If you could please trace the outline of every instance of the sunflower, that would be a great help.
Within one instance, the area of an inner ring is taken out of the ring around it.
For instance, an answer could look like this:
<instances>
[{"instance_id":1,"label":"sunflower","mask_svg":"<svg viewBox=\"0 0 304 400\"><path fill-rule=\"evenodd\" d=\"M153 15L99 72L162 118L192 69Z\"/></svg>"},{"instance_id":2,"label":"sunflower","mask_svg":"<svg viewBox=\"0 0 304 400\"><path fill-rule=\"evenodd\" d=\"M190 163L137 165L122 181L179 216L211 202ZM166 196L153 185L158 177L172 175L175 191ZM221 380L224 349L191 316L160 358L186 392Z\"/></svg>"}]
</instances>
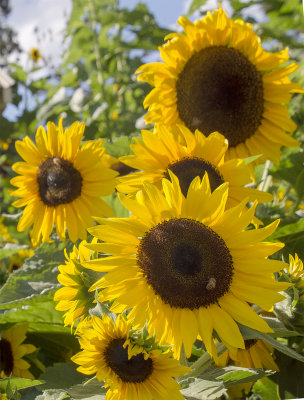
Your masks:
<instances>
[{"instance_id":1,"label":"sunflower","mask_svg":"<svg viewBox=\"0 0 304 400\"><path fill-rule=\"evenodd\" d=\"M288 273L292 280L298 282L298 286L304 286L304 276L303 263L301 259L300 259L296 253L294 257L290 254L289 257L289 265L286 270L287 274Z\"/></svg>"},{"instance_id":2,"label":"sunflower","mask_svg":"<svg viewBox=\"0 0 304 400\"><path fill-rule=\"evenodd\" d=\"M96 376L99 381L105 381L105 387L109 387L106 396L106 400L138 400L143 399L147 400L158 399L166 400L169 398L175 400L184 398L180 392L181 388L173 378L190 371L190 369L179 365L177 361L171 357L170 353L164 353L160 350L147 351L143 346L136 345L130 346L129 335L130 325L119 315L115 323L107 316L103 314L102 319L92 315L93 329L82 330L82 337L80 340L80 344L83 350L79 353L72 357L72 361L81 366L76 370L88 375L96 373Z\"/></svg>"},{"instance_id":3,"label":"sunflower","mask_svg":"<svg viewBox=\"0 0 304 400\"><path fill-rule=\"evenodd\" d=\"M217 366L235 365L235 366L253 369L257 369L260 368L266 370L279 371L279 368L275 362L273 356L273 349L271 345L262 340L256 339L245 340L245 349L239 349L235 351L225 351L219 358L216 363ZM229 388L228 392L231 398L242 398L243 392L248 393L253 385L253 381L248 383L239 384Z\"/></svg>"},{"instance_id":4,"label":"sunflower","mask_svg":"<svg viewBox=\"0 0 304 400\"><path fill-rule=\"evenodd\" d=\"M11 273L14 271L20 269L23 264L25 259L34 255L34 251L31 249L22 249L20 250L10 258L9 269L9 273Z\"/></svg>"},{"instance_id":5,"label":"sunflower","mask_svg":"<svg viewBox=\"0 0 304 400\"><path fill-rule=\"evenodd\" d=\"M41 125L38 129L36 135L36 146L28 136L16 143L16 150L26 162L18 162L13 165L13 170L20 175L12 179L11 183L19 188L11 194L22 198L12 203L16 207L26 207L17 227L18 231L23 231L32 225L33 227L30 233L33 244L37 245L40 241L47 242L52 232L54 223L60 240L64 241L66 227L70 238L74 243L78 238L86 239L87 235L86 229L94 224L92 216L106 216L113 215L113 211L100 197L114 192L116 172L106 167L103 163L104 149L102 145L102 140L94 141L88 141L80 147L85 127L85 123L74 122L69 129L63 130L62 119L60 119L58 128L52 121L47 123L47 133Z\"/></svg>"},{"instance_id":6,"label":"sunflower","mask_svg":"<svg viewBox=\"0 0 304 400\"><path fill-rule=\"evenodd\" d=\"M145 119L147 123L159 122L166 125L183 124L193 131L197 128L206 135L217 130L229 140L228 158L245 158L252 155L264 154L265 158L261 157L256 161L261 162L266 158L278 163L280 158L280 149L281 145L298 146L298 142L284 132L293 132L297 125L289 119L286 105L290 100L292 92L303 92L298 84L291 83L288 75L297 69L296 63L281 67L289 58L286 50L273 53L265 51L262 47L260 39L252 30L251 24L242 21L229 19L223 10L219 9L192 24L186 17L180 17L178 22L184 29L185 33L173 33L167 36L168 42L159 48L164 63L152 63L141 66L137 71L139 80L147 82L155 87L144 100L144 107L150 109Z\"/></svg>"},{"instance_id":7,"label":"sunflower","mask_svg":"<svg viewBox=\"0 0 304 400\"><path fill-rule=\"evenodd\" d=\"M65 249L66 262L65 265L58 266L60 273L56 279L64 286L57 290L54 296L54 300L59 302L55 308L60 311L65 311L64 320L65 327L69 325L73 326L76 321L83 322L85 323L90 316L89 309L93 308L94 298L94 294L88 290L91 285L89 273L93 272L81 266L82 262L94 258L94 254L85 246L88 242L82 241L79 246L79 250L75 245L69 256L67 254Z\"/></svg>"},{"instance_id":8,"label":"sunflower","mask_svg":"<svg viewBox=\"0 0 304 400\"><path fill-rule=\"evenodd\" d=\"M30 364L22 358L26 355L32 353L36 350L36 347L30 344L22 344L26 337L27 324L17 325L12 327L3 333L1 334L0 345L1 371L1 378L9 377L10 376L14 376L23 378L34 379L34 377L29 371Z\"/></svg>"},{"instance_id":9,"label":"sunflower","mask_svg":"<svg viewBox=\"0 0 304 400\"><path fill-rule=\"evenodd\" d=\"M179 355L183 343L186 355L190 356L193 342L200 337L210 354L214 354L215 350L212 339L214 329L222 341L233 347L244 348L244 342L236 321L262 332L272 331L263 319L255 313L248 303L254 303L267 310L284 297L278 292L287 288L290 284L275 282L272 272L280 270L286 265L282 262L265 258L284 246L280 243L262 243L261 241L275 231L279 220L262 229L244 230L253 218L256 203L249 209L245 208L246 199L237 206L225 211L228 192L228 182L211 191L207 172L202 180L197 176L191 183L186 197L182 194L177 177L169 170L170 180L163 179L163 192L149 182L144 182L144 190L137 193L136 199L121 196L121 203L133 213L130 218L99 219L100 225L90 228L89 232L105 243L89 244L91 250L112 254L107 257L83 263L89 268L107 273L92 286L91 290L102 289L99 294L101 301L114 300L111 310L115 312L132 309L129 316L136 328L146 323L150 335L155 334L161 345L175 344L175 356Z\"/></svg>"},{"instance_id":10,"label":"sunflower","mask_svg":"<svg viewBox=\"0 0 304 400\"><path fill-rule=\"evenodd\" d=\"M0 217L0 244L5 244L8 242L14 242L14 240L9 233L8 230L7 226L3 224L4 217Z\"/></svg>"},{"instance_id":11,"label":"sunflower","mask_svg":"<svg viewBox=\"0 0 304 400\"><path fill-rule=\"evenodd\" d=\"M251 182L251 170L242 159L225 160L228 145L225 137L215 131L206 137L196 129L194 136L189 129L183 126L179 126L175 128L185 145L176 140L172 130L159 126L154 133L147 131L142 131L142 140L136 139L136 144L132 144L131 147L135 155L126 156L119 158L123 163L141 171L130 174L119 179L121 183L117 186L118 190L124 193L134 193L142 188L142 181L146 180L161 188L161 180L165 177L169 178L168 170L172 171L179 179L182 192L186 197L190 182L197 176L203 177L204 173L208 172L212 191L224 182L229 182L229 195L227 203L228 208L238 204L246 197L251 201L257 200L262 202L271 201L273 195L243 186Z\"/></svg>"},{"instance_id":12,"label":"sunflower","mask_svg":"<svg viewBox=\"0 0 304 400\"><path fill-rule=\"evenodd\" d=\"M39 49L37 48L32 48L30 51L30 55L31 59L35 62L35 65L38 61L38 60L43 58L41 53Z\"/></svg>"}]
</instances>

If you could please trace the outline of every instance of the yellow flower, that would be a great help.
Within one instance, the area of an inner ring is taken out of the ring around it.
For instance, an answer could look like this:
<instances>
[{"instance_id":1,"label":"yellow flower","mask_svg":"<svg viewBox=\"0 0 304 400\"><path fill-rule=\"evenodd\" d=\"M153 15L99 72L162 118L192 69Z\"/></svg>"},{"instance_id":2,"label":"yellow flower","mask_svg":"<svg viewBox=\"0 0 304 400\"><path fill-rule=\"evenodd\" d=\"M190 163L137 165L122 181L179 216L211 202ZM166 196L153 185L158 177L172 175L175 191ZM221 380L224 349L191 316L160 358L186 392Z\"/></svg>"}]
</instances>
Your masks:
<instances>
[{"instance_id":1,"label":"yellow flower","mask_svg":"<svg viewBox=\"0 0 304 400\"><path fill-rule=\"evenodd\" d=\"M21 249L15 254L11 256L9 267L9 273L11 273L15 270L19 269L23 264L25 259L34 255L34 251L30 249Z\"/></svg>"},{"instance_id":2,"label":"yellow flower","mask_svg":"<svg viewBox=\"0 0 304 400\"><path fill-rule=\"evenodd\" d=\"M175 140L172 130L159 126L155 133L147 131L142 131L142 140L136 139L136 144L132 144L131 147L135 155L126 156L119 158L123 163L141 171L124 176L119 179L121 183L117 186L118 190L124 193L134 193L142 188L142 181L146 180L161 188L161 180L165 177L169 178L168 170L172 171L179 179L182 192L186 196L191 181L197 176L203 177L204 173L208 172L212 191L224 182L229 182L229 196L226 206L229 208L236 205L246 197L251 201L271 201L273 195L243 186L251 182L251 171L241 158L225 161L225 157L228 146L224 136L215 131L206 137L196 129L194 136L184 125L175 128L185 145Z\"/></svg>"},{"instance_id":3,"label":"yellow flower","mask_svg":"<svg viewBox=\"0 0 304 400\"><path fill-rule=\"evenodd\" d=\"M118 119L119 115L117 111L114 111L112 114L112 119L115 121Z\"/></svg>"},{"instance_id":4,"label":"yellow flower","mask_svg":"<svg viewBox=\"0 0 304 400\"><path fill-rule=\"evenodd\" d=\"M34 377L29 371L30 364L22 358L26 355L32 353L36 350L36 347L30 344L22 344L26 337L27 324L22 325L16 325L1 334L0 344L1 366L1 378L12 376L21 377L23 378L34 379Z\"/></svg>"},{"instance_id":5,"label":"yellow flower","mask_svg":"<svg viewBox=\"0 0 304 400\"><path fill-rule=\"evenodd\" d=\"M147 82L155 87L144 100L144 107L150 109L145 119L147 123L159 123L171 126L175 124L183 124L193 131L197 128L207 136L212 132L217 131L223 134L229 141L228 158L245 158L252 155L265 154L256 161L261 162L268 158L276 163L280 162L280 146L298 146L298 142L284 132L293 132L297 125L289 118L286 106L293 92L303 92L298 84L290 82L288 75L297 69L296 63L281 67L288 59L287 49L273 53L263 50L260 39L252 30L251 24L242 21L229 19L223 10L219 9L192 23L185 17L180 17L178 22L184 29L185 33L173 33L167 36L168 42L159 48L164 63L152 63L141 66L137 71L139 80Z\"/></svg>"},{"instance_id":6,"label":"yellow flower","mask_svg":"<svg viewBox=\"0 0 304 400\"><path fill-rule=\"evenodd\" d=\"M262 369L266 370L279 371L279 368L273 358L273 348L267 343L262 340L250 339L245 341L245 349L238 349L234 351L227 350L219 357L216 363L217 366L235 365L235 366L253 369ZM231 398L242 398L243 392L248 393L254 383L250 382L248 383L240 384L233 386L228 389L228 392Z\"/></svg>"},{"instance_id":7,"label":"yellow flower","mask_svg":"<svg viewBox=\"0 0 304 400\"><path fill-rule=\"evenodd\" d=\"M30 56L32 60L36 63L38 62L38 60L43 58L41 53L39 49L37 48L32 48L30 51Z\"/></svg>"},{"instance_id":8,"label":"yellow flower","mask_svg":"<svg viewBox=\"0 0 304 400\"><path fill-rule=\"evenodd\" d=\"M289 258L289 266L285 269L286 271L290 276L293 281L298 281L297 287L303 287L304 285L304 276L303 263L301 259L299 258L297 254L296 253L294 258L290 253Z\"/></svg>"},{"instance_id":9,"label":"yellow flower","mask_svg":"<svg viewBox=\"0 0 304 400\"><path fill-rule=\"evenodd\" d=\"M7 138L9 139L5 139L7 140L5 141L0 140L0 150L1 148L5 151L8 150L9 146L11 142L11 138Z\"/></svg>"},{"instance_id":10,"label":"yellow flower","mask_svg":"<svg viewBox=\"0 0 304 400\"><path fill-rule=\"evenodd\" d=\"M74 122L69 129L63 130L62 119L60 119L58 128L52 121L47 123L47 133L41 125L38 129L36 135L36 146L28 136L16 143L16 149L25 162L18 162L13 165L13 170L20 175L12 179L11 183L19 188L11 194L22 198L12 203L16 207L26 206L17 227L18 231L23 231L33 225L30 235L35 246L41 241L48 242L55 223L57 235L64 242L66 227L70 238L74 243L78 238L86 239L87 235L86 229L94 224L94 220L92 216L96 217L113 215L113 211L100 197L113 193L115 186L115 180L116 172L104 166L103 161L104 148L101 140L96 141L88 141L80 147L85 127L84 123Z\"/></svg>"},{"instance_id":11,"label":"yellow flower","mask_svg":"<svg viewBox=\"0 0 304 400\"><path fill-rule=\"evenodd\" d=\"M215 330L222 341L233 347L244 348L244 341L235 321L262 332L272 331L263 319L255 313L248 303L254 303L267 310L284 297L278 292L287 288L290 284L275 282L272 272L280 270L286 265L282 261L265 259L284 246L280 243L262 243L261 241L275 231L279 220L264 228L244 231L253 218L256 204L249 209L245 209L246 199L237 206L225 211L228 192L228 182L211 191L207 172L202 180L198 177L191 182L186 199L182 194L177 177L169 171L171 181L163 179L163 193L151 183L144 182L144 191L137 193L136 199L121 196L121 203L133 213L130 218L99 219L101 224L89 229L91 234L104 242L88 245L92 250L112 255L107 257L83 263L86 267L107 273L92 286L91 290L103 288L99 295L101 301L115 300L110 310L119 313L126 309L133 309L128 316L136 328L146 323L150 335L155 334L161 345L175 344L175 354L179 355L183 343L188 357L191 353L192 345L198 337L203 341L209 354L214 354L215 350L211 335Z\"/></svg>"},{"instance_id":12,"label":"yellow flower","mask_svg":"<svg viewBox=\"0 0 304 400\"><path fill-rule=\"evenodd\" d=\"M14 240L10 235L8 231L8 227L3 224L4 217L0 217L0 243L3 244L7 243L8 242L14 242Z\"/></svg>"},{"instance_id":13,"label":"yellow flower","mask_svg":"<svg viewBox=\"0 0 304 400\"><path fill-rule=\"evenodd\" d=\"M58 267L60 272L57 278L58 280L64 287L57 290L54 296L54 300L59 302L55 308L60 311L66 311L64 318L64 322L65 326L69 325L73 326L76 321L78 321L85 324L90 316L89 309L93 307L94 299L94 293L90 292L89 293L90 281L85 269L80 265L83 261L87 261L94 257L91 251L84 246L88 243L86 241L82 241L79 246L79 250L75 245L69 256L68 256L65 250L65 255L67 260L65 264Z\"/></svg>"},{"instance_id":14,"label":"yellow flower","mask_svg":"<svg viewBox=\"0 0 304 400\"><path fill-rule=\"evenodd\" d=\"M175 400L184 399L179 390L182 389L173 378L190 371L190 369L179 365L177 361L171 357L170 353L163 353L159 350L146 351L144 347L136 345L130 352L128 342L130 326L120 315L117 319L115 324L108 316L103 315L102 319L92 315L93 329L82 330L82 336L80 340L80 345L83 350L79 353L72 357L72 361L81 366L76 369L85 374L95 374L99 381L105 381L105 387L109 387L106 396L106 400L150 400L154 399L165 400L170 399Z\"/></svg>"}]
</instances>

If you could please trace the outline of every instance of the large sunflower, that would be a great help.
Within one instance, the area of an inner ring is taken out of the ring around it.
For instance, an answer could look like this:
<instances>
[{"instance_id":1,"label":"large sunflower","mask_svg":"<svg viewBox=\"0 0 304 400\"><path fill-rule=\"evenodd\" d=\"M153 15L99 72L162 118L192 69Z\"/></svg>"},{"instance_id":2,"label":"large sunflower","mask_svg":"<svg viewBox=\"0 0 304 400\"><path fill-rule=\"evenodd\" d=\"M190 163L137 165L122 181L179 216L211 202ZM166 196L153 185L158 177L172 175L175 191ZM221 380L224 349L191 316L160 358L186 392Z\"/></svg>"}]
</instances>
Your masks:
<instances>
[{"instance_id":1,"label":"large sunflower","mask_svg":"<svg viewBox=\"0 0 304 400\"><path fill-rule=\"evenodd\" d=\"M115 186L115 180L116 172L107 168L103 163L104 149L102 145L102 140L96 141L88 141L80 147L85 127L85 123L74 122L69 129L63 130L62 119L60 119L58 128L52 121L47 123L47 133L41 125L38 129L36 135L36 146L28 136L16 143L16 149L25 162L17 162L11 168L21 176L14 177L10 182L19 188L11 194L21 198L12 204L17 207L26 206L17 227L18 231L22 231L33 225L30 233L34 246L41 241L46 242L52 232L54 223L60 240L65 240L65 233L66 227L70 238L73 242L80 238L84 240L87 236L86 229L94 224L92 216L108 216L113 214L111 208L99 197L113 193Z\"/></svg>"},{"instance_id":2,"label":"large sunflower","mask_svg":"<svg viewBox=\"0 0 304 400\"><path fill-rule=\"evenodd\" d=\"M280 157L280 145L295 146L299 143L284 132L294 132L296 125L289 117L285 105L289 102L292 92L301 92L300 86L290 81L288 75L297 69L296 63L281 67L289 58L286 50L273 53L263 50L260 39L252 30L251 24L242 21L229 19L223 10L219 9L192 24L186 17L179 18L178 23L184 28L185 34L173 33L167 36L168 42L159 48L164 63L153 63L141 66L138 70L140 81L145 81L155 87L145 99L144 106L149 109L146 119L147 123L160 122L168 125L183 124L193 131L197 128L206 135L217 130L229 140L229 158L245 158L252 155L261 154L277 163Z\"/></svg>"},{"instance_id":3,"label":"large sunflower","mask_svg":"<svg viewBox=\"0 0 304 400\"><path fill-rule=\"evenodd\" d=\"M81 335L80 344L83 350L79 353L72 357L73 361L81 366L76 369L85 374L96 374L98 381L105 381L105 387L109 387L106 396L107 400L144 400L161 399L166 400L169 398L175 400L184 399L180 392L181 388L173 378L190 371L190 369L179 365L177 361L171 357L169 353L164 354L159 350L146 351L144 347L137 345L130 345L129 336L130 325L119 315L115 324L108 316L103 315L102 319L92 315L92 321L93 329L85 329L81 330Z\"/></svg>"},{"instance_id":4,"label":"large sunflower","mask_svg":"<svg viewBox=\"0 0 304 400\"><path fill-rule=\"evenodd\" d=\"M95 255L86 247L85 248L86 241L82 241L79 245L79 249L75 246L69 256L68 256L65 250L66 261L65 265L61 265L58 267L60 272L57 279L64 286L57 290L54 296L54 300L59 302L58 303L55 308L60 311L65 311L64 318L64 322L65 326L69 325L73 326L76 321L85 322L90 316L89 309L93 307L94 300L94 294L89 291L90 283L90 278L85 268L81 266L81 262L89 260Z\"/></svg>"},{"instance_id":5,"label":"large sunflower","mask_svg":"<svg viewBox=\"0 0 304 400\"><path fill-rule=\"evenodd\" d=\"M101 225L90 228L90 233L105 242L88 245L92 250L111 254L111 256L83 263L89 268L108 273L94 284L91 289L100 288L100 301L115 300L112 307L113 312L121 312L125 309L133 309L128 316L137 326L142 326L147 322L148 333L155 334L161 344L175 344L175 354L179 355L183 343L188 357L191 353L192 345L197 338L202 338L209 353L214 354L212 335L214 329L223 341L233 347L244 348L244 342L236 321L263 332L272 331L262 318L255 313L248 303L253 303L268 311L276 301L284 298L279 292L290 284L275 282L272 272L280 270L286 265L282 262L265 258L284 246L280 243L262 243L261 241L275 231L279 220L264 228L244 231L254 216L255 205L248 210L245 206L246 199L237 206L225 211L225 206L228 194L228 182L211 191L207 172L202 180L198 177L191 182L186 199L182 194L177 177L169 171L171 181L163 179L163 193L151 183L144 183L144 190L137 193L136 199L121 196L122 204L133 213L130 218L99 219Z\"/></svg>"},{"instance_id":6,"label":"large sunflower","mask_svg":"<svg viewBox=\"0 0 304 400\"><path fill-rule=\"evenodd\" d=\"M22 344L26 337L27 324L14 326L1 334L0 344L1 378L12 376L21 377L23 378L34 379L34 377L29 371L30 364L22 358L26 355L32 353L36 350L36 347L30 344Z\"/></svg>"},{"instance_id":7,"label":"large sunflower","mask_svg":"<svg viewBox=\"0 0 304 400\"><path fill-rule=\"evenodd\" d=\"M207 170L211 188L213 190L224 182L229 182L229 195L226 206L229 208L236 205L246 197L251 201L257 200L263 202L272 200L273 195L243 186L251 182L251 170L242 159L233 159L229 161L224 161L228 146L226 138L217 132L213 132L207 137L197 130L194 135L185 126L179 126L174 128L182 139L183 145L175 139L172 130L159 126L154 133L147 131L142 131L142 140L136 139L136 144L131 145L134 155L120 157L123 163L141 171L130 174L120 178L121 183L117 186L118 190L124 193L134 193L142 188L142 181L146 180L161 188L161 180L165 177L169 177L168 170L172 171L179 179L182 192L186 196L191 181L197 176L202 177Z\"/></svg>"}]
</instances>

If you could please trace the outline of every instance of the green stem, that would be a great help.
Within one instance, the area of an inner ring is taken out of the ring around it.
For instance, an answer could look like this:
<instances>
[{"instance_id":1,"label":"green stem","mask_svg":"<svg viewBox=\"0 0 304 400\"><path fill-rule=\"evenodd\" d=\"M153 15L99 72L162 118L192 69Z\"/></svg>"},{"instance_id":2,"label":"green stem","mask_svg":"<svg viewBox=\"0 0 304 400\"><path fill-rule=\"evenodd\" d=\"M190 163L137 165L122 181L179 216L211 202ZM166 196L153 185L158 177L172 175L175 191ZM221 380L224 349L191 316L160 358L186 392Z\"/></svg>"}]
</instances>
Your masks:
<instances>
[{"instance_id":1,"label":"green stem","mask_svg":"<svg viewBox=\"0 0 304 400\"><path fill-rule=\"evenodd\" d=\"M302 354L302 351L304 347L304 337L299 344L297 348L297 352L301 354Z\"/></svg>"},{"instance_id":2,"label":"green stem","mask_svg":"<svg viewBox=\"0 0 304 400\"><path fill-rule=\"evenodd\" d=\"M271 164L270 160L266 160L265 165L265 167L261 178L261 182L259 186L259 190L262 191L267 191L272 181L272 177L267 174L269 174L269 170L271 166Z\"/></svg>"},{"instance_id":3,"label":"green stem","mask_svg":"<svg viewBox=\"0 0 304 400\"><path fill-rule=\"evenodd\" d=\"M177 379L179 381L192 377L194 377L198 375L207 369L210 365L214 363L214 361L211 357L208 352L205 352L198 360L191 365L192 371L182 376ZM223 353L226 349L225 345L222 343L217 343L216 346L218 354L219 355Z\"/></svg>"},{"instance_id":4,"label":"green stem","mask_svg":"<svg viewBox=\"0 0 304 400\"><path fill-rule=\"evenodd\" d=\"M91 9L92 23L92 27L94 42L94 46L96 57L97 79L98 83L99 83L102 96L104 101L108 104L106 90L105 92L104 77L102 63L102 58L99 45L99 36L97 28L97 22L96 9L95 2L96 1L92 0L90 1ZM108 127L110 126L110 122L108 113L106 110L105 114L106 118L106 123Z\"/></svg>"}]
</instances>

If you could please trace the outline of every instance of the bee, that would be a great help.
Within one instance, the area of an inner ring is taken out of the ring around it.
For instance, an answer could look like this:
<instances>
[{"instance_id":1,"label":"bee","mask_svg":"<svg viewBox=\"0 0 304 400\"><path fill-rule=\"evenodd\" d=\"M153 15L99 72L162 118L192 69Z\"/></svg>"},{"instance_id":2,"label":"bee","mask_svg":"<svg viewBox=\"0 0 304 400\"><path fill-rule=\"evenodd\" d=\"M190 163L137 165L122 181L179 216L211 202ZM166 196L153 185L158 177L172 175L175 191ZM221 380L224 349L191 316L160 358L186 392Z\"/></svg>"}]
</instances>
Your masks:
<instances>
[{"instance_id":1,"label":"bee","mask_svg":"<svg viewBox=\"0 0 304 400\"><path fill-rule=\"evenodd\" d=\"M213 290L215 288L216 284L216 279L212 277L211 278L210 277L206 286L206 289L209 290Z\"/></svg>"}]
</instances>

